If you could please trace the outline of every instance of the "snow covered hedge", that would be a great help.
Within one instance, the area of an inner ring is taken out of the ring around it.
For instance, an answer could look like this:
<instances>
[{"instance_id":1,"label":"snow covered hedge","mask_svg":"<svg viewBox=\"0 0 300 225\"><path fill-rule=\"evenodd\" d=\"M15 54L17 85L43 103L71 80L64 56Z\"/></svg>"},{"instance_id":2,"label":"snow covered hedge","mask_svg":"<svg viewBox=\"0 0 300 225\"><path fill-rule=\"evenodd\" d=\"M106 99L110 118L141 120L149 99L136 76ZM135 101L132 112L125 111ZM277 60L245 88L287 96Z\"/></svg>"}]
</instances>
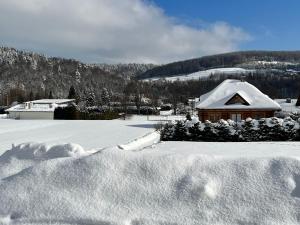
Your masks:
<instances>
[{"instance_id":1,"label":"snow covered hedge","mask_svg":"<svg viewBox=\"0 0 300 225\"><path fill-rule=\"evenodd\" d=\"M237 123L231 120L220 120L219 122L213 123L209 121L205 121L204 123L199 122L195 117L192 120L180 121L165 124L161 131L161 141L195 141L218 142L234 142L243 141L247 142L254 141L300 141L300 120L296 121L289 117L284 119L274 118L265 118L258 120L248 118L247 120Z\"/></svg>"}]
</instances>

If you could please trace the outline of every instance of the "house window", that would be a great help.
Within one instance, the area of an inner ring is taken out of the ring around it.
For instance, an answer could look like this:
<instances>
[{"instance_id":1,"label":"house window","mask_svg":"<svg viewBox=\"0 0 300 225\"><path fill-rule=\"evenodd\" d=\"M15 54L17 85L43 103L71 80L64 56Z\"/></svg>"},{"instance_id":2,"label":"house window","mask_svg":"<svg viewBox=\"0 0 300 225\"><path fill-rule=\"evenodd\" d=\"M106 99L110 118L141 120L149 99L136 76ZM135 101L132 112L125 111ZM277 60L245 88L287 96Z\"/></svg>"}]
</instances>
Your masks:
<instances>
[{"instance_id":1,"label":"house window","mask_svg":"<svg viewBox=\"0 0 300 225\"><path fill-rule=\"evenodd\" d=\"M256 113L254 117L256 120L260 119L266 116L265 115L264 113Z\"/></svg>"},{"instance_id":2,"label":"house window","mask_svg":"<svg viewBox=\"0 0 300 225\"><path fill-rule=\"evenodd\" d=\"M221 114L210 114L209 116L209 120L212 122L216 122L220 120L221 118Z\"/></svg>"},{"instance_id":3,"label":"house window","mask_svg":"<svg viewBox=\"0 0 300 225\"><path fill-rule=\"evenodd\" d=\"M242 119L241 114L231 114L231 120L235 121L236 122L240 122Z\"/></svg>"}]
</instances>

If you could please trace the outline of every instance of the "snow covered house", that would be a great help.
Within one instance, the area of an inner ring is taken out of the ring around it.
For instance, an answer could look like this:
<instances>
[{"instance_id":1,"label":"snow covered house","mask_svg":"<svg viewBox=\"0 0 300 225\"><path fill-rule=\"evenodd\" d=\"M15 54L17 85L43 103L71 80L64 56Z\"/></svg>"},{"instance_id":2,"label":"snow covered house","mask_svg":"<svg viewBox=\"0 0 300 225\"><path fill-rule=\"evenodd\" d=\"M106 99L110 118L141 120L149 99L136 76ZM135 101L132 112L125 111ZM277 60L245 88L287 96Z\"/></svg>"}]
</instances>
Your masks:
<instances>
[{"instance_id":1,"label":"snow covered house","mask_svg":"<svg viewBox=\"0 0 300 225\"><path fill-rule=\"evenodd\" d=\"M240 121L245 119L249 117L256 119L267 117L272 117L276 111L280 111L281 109L280 105L255 87L247 82L239 80L228 79L223 82L211 91L201 96L199 102L196 106L198 113L199 119L202 121L209 120L214 122L223 119L231 119L235 121Z\"/></svg>"},{"instance_id":2,"label":"snow covered house","mask_svg":"<svg viewBox=\"0 0 300 225\"><path fill-rule=\"evenodd\" d=\"M25 102L12 107L6 110L7 113L8 111L8 118L17 119L30 119L53 120L54 118L54 114L55 108L60 107L68 106L70 104L75 102L75 99L40 99L42 100L37 100L33 101Z\"/></svg>"}]
</instances>

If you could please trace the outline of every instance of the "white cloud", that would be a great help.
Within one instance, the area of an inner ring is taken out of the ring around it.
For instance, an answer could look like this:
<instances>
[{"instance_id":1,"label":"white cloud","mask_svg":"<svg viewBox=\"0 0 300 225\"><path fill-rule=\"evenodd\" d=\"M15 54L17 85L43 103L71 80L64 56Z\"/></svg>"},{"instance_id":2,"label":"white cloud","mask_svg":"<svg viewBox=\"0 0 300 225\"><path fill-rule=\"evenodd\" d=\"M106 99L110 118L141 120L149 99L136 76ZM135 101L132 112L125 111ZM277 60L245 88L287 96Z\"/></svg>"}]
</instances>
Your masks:
<instances>
[{"instance_id":1,"label":"white cloud","mask_svg":"<svg viewBox=\"0 0 300 225\"><path fill-rule=\"evenodd\" d=\"M240 43L249 39L249 35L241 29L225 23L216 23L204 28L194 28L177 22L173 19L165 15L161 9L144 0L21 0L0 0L0 44L13 46L24 49L30 49L51 55L77 58L89 62L146 62L163 63L210 54L232 51L237 49Z\"/></svg>"}]
</instances>

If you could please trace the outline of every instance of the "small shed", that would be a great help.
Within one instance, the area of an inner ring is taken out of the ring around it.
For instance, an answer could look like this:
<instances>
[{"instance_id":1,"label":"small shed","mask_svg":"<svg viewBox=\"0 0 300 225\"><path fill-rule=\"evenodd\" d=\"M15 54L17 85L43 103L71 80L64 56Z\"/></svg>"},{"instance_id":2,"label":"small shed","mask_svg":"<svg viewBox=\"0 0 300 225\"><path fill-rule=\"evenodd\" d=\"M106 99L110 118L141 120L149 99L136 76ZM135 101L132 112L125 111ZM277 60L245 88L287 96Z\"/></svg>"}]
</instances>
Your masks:
<instances>
[{"instance_id":1,"label":"small shed","mask_svg":"<svg viewBox=\"0 0 300 225\"><path fill-rule=\"evenodd\" d=\"M21 104L16 105L6 110L7 113L8 111L8 118L15 119L32 119L32 120L36 119L45 120L53 120L54 118L54 114L55 108L60 107L68 106L70 104L75 102L75 99L40 99L42 100L38 100L25 102Z\"/></svg>"}]
</instances>

